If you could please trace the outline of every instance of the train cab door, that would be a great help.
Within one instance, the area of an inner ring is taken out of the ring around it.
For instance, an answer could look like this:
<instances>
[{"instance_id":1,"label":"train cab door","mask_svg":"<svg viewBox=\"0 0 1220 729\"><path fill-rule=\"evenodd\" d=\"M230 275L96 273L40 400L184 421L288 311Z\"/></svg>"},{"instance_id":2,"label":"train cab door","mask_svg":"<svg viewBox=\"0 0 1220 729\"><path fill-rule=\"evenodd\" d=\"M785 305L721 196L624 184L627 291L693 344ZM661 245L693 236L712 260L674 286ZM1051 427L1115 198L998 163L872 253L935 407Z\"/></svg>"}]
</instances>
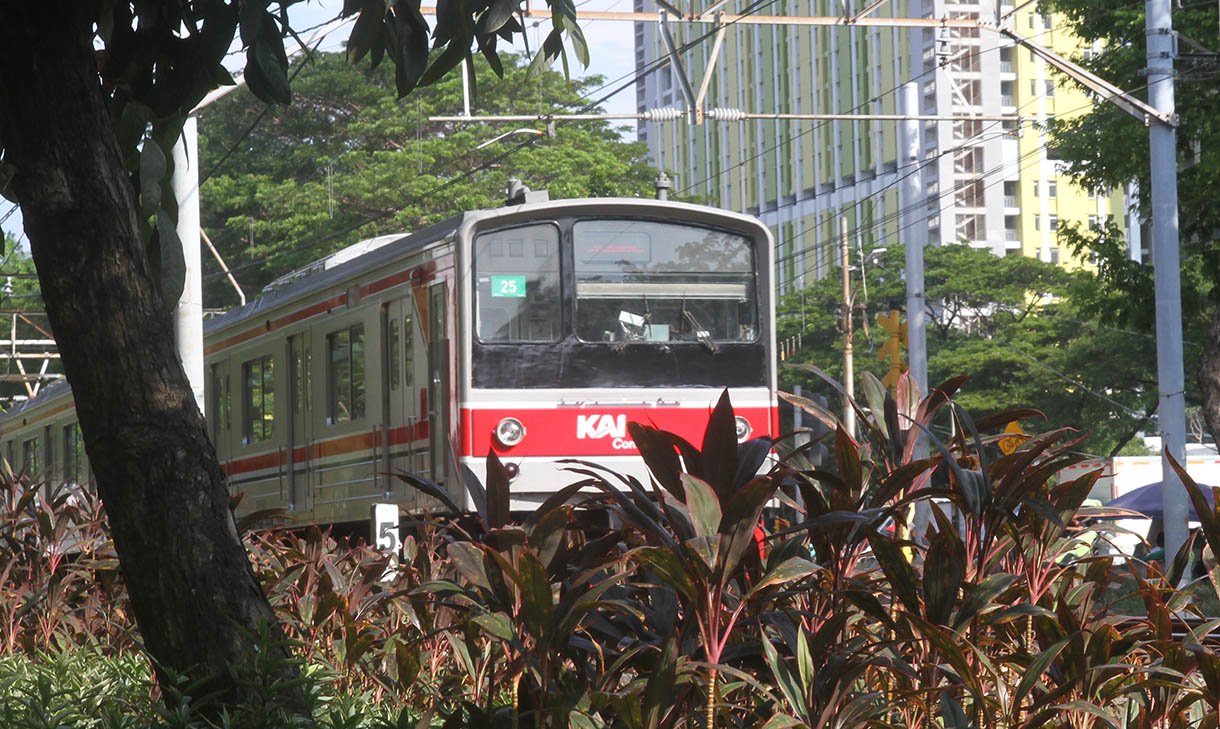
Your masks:
<instances>
[{"instance_id":1,"label":"train cab door","mask_svg":"<svg viewBox=\"0 0 1220 729\"><path fill-rule=\"evenodd\" d=\"M311 471L310 467L312 439L312 361L309 335L306 331L289 336L287 347L287 359L289 367L288 388L288 440L287 507L292 511L302 511L311 509Z\"/></svg>"},{"instance_id":2,"label":"train cab door","mask_svg":"<svg viewBox=\"0 0 1220 729\"><path fill-rule=\"evenodd\" d=\"M427 407L429 442L430 477L435 483L443 485L448 475L449 453L449 377L446 284L441 280L430 287L428 297L428 368Z\"/></svg>"},{"instance_id":3,"label":"train cab door","mask_svg":"<svg viewBox=\"0 0 1220 729\"><path fill-rule=\"evenodd\" d=\"M414 454L419 450L416 437L419 416L417 400L413 395L415 388L415 372L416 319L414 302L409 297L383 303L381 309L382 363L382 423L380 448L385 455L382 471L382 485L387 496L396 497L400 500L410 501L414 492L392 474L398 470L416 473L419 467Z\"/></svg>"}]
</instances>

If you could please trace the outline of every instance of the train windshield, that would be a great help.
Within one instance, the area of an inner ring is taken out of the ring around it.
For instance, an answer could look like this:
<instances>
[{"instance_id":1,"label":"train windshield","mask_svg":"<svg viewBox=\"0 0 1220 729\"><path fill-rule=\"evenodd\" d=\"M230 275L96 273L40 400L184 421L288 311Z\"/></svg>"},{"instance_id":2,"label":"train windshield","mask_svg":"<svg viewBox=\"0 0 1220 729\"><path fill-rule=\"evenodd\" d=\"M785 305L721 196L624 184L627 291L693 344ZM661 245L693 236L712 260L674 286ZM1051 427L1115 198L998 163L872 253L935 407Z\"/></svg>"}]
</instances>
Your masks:
<instances>
[{"instance_id":1,"label":"train windshield","mask_svg":"<svg viewBox=\"0 0 1220 729\"><path fill-rule=\"evenodd\" d=\"M476 240L477 331L480 340L486 342L553 342L560 338L561 315L559 231L552 223L520 227L481 235Z\"/></svg>"},{"instance_id":2,"label":"train windshield","mask_svg":"<svg viewBox=\"0 0 1220 729\"><path fill-rule=\"evenodd\" d=\"M573 227L573 240L576 305L576 333L581 340L592 342L701 342L714 351L717 342L754 342L758 336L753 250L745 237L711 229L649 221L608 219L577 221Z\"/></svg>"}]
</instances>

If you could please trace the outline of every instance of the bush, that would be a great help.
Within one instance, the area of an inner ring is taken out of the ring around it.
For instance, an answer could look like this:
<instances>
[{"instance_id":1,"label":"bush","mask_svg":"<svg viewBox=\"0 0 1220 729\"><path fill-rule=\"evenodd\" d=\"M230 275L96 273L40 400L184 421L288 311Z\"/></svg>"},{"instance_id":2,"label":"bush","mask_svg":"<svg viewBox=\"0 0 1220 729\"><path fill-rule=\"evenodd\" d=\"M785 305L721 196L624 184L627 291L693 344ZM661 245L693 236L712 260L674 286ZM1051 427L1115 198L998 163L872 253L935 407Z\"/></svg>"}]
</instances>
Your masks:
<instances>
[{"instance_id":1,"label":"bush","mask_svg":"<svg viewBox=\"0 0 1220 729\"><path fill-rule=\"evenodd\" d=\"M1021 409L974 420L951 400L962 380L949 380L920 401L905 378L894 396L866 373L856 439L811 402L788 398L828 423L832 468L813 467L798 448L766 471L770 442L736 443L730 402L723 396L699 445L642 424L628 426L653 476L647 485L589 463L570 462L575 483L528 515L508 513L508 474L492 453L485 482L466 472L477 515L413 522L399 561L320 531L262 530L247 535L254 567L303 663L317 722L323 726L475 726L652 729L712 727L1216 726L1220 684L1220 656L1207 644L1200 599L1215 600L1207 579L1179 588L1191 544L1164 575L1155 563L1139 568L1076 549L1089 510L1080 508L1096 474L1057 484L1054 475L1076 459L1068 430L1035 435L1007 456L994 447L1005 424L1037 414ZM8 682L0 677L0 707L35 727L54 719L64 726L190 726L193 696L180 716L158 709L144 662L138 657L99 513L85 495L43 502L25 486L12 486L3 534L9 546L0 586L8 596L36 596L5 616ZM1210 549L1220 548L1220 519L1208 512L1202 526ZM402 478L443 501L448 497L433 483L404 473ZM58 525L82 550L70 558ZM926 436L931 456L920 456L916 435ZM189 686L159 688L189 697ZM1136 602L1139 615L1115 609Z\"/></svg>"}]
</instances>

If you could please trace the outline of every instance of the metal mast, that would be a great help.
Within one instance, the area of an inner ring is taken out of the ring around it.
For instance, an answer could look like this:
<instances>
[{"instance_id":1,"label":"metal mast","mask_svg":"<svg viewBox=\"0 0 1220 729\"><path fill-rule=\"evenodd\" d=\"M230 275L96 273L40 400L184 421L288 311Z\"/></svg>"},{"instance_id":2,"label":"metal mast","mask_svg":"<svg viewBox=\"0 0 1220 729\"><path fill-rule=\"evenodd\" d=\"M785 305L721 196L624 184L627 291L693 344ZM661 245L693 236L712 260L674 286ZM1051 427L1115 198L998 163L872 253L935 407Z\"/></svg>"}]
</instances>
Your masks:
<instances>
[{"instance_id":1,"label":"metal mast","mask_svg":"<svg viewBox=\"0 0 1220 729\"><path fill-rule=\"evenodd\" d=\"M1187 532L1186 494L1179 478L1169 463L1168 455L1185 465L1184 376L1183 372L1176 147L1176 127L1153 118L1150 122L1150 190L1152 209L1152 243L1154 263L1159 406L1157 420L1162 439L1162 492L1164 512L1165 558L1167 564L1185 541ZM1176 122L1174 90L1174 50L1170 0L1146 0L1146 40L1150 104L1164 117Z\"/></svg>"}]
</instances>

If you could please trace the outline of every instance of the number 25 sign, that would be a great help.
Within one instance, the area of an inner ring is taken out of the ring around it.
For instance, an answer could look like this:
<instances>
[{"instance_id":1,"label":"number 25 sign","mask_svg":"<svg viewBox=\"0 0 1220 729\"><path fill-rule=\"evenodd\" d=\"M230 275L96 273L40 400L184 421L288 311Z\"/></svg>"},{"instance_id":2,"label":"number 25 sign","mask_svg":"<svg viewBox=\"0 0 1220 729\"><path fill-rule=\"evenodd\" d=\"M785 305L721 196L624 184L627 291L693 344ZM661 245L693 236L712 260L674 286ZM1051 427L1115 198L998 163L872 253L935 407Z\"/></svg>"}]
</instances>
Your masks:
<instances>
[{"instance_id":1,"label":"number 25 sign","mask_svg":"<svg viewBox=\"0 0 1220 729\"><path fill-rule=\"evenodd\" d=\"M526 297L526 277L522 275L518 276L491 276L491 295L494 297Z\"/></svg>"}]
</instances>

